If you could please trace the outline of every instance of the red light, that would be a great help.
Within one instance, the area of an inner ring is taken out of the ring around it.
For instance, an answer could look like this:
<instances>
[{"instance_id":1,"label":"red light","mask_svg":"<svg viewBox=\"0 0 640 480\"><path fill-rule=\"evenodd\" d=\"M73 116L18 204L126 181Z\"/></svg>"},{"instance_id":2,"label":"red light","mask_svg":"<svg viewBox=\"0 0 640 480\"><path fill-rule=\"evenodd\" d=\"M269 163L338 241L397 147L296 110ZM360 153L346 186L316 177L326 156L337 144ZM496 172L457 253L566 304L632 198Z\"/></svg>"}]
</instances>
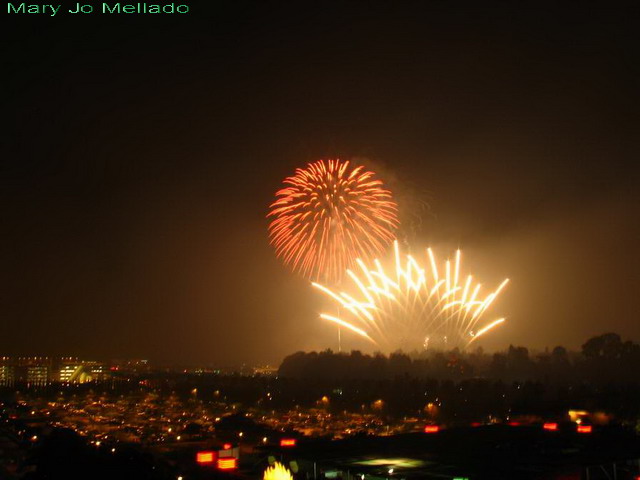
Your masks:
<instances>
[{"instance_id":1,"label":"red light","mask_svg":"<svg viewBox=\"0 0 640 480\"><path fill-rule=\"evenodd\" d=\"M439 430L439 426L435 425L427 425L426 427L425 425L424 432L427 433L437 433Z\"/></svg>"},{"instance_id":2,"label":"red light","mask_svg":"<svg viewBox=\"0 0 640 480\"><path fill-rule=\"evenodd\" d=\"M232 444L228 443L224 443L226 444L223 444L223 450L228 450L232 448Z\"/></svg>"},{"instance_id":3,"label":"red light","mask_svg":"<svg viewBox=\"0 0 640 480\"><path fill-rule=\"evenodd\" d=\"M296 446L296 439L281 439L280 442L280 446L283 447L292 447Z\"/></svg>"},{"instance_id":4,"label":"red light","mask_svg":"<svg viewBox=\"0 0 640 480\"><path fill-rule=\"evenodd\" d=\"M543 424L543 428L544 430L553 431L557 431L558 429L558 424L556 423L545 423Z\"/></svg>"},{"instance_id":5,"label":"red light","mask_svg":"<svg viewBox=\"0 0 640 480\"><path fill-rule=\"evenodd\" d=\"M480 427L482 424L479 422L472 422L471 425L473 427Z\"/></svg>"},{"instance_id":6,"label":"red light","mask_svg":"<svg viewBox=\"0 0 640 480\"><path fill-rule=\"evenodd\" d=\"M211 451L201 451L196 453L196 459L197 463L204 464L209 464L214 462L216 457L216 456L215 452Z\"/></svg>"},{"instance_id":7,"label":"red light","mask_svg":"<svg viewBox=\"0 0 640 480\"><path fill-rule=\"evenodd\" d=\"M520 423L515 421L513 421L508 423L509 426L520 426Z\"/></svg>"},{"instance_id":8,"label":"red light","mask_svg":"<svg viewBox=\"0 0 640 480\"><path fill-rule=\"evenodd\" d=\"M217 468L220 470L229 470L236 469L237 467L237 459L233 457L222 457L217 460Z\"/></svg>"},{"instance_id":9,"label":"red light","mask_svg":"<svg viewBox=\"0 0 640 480\"><path fill-rule=\"evenodd\" d=\"M592 426L590 425L579 425L577 428L577 432L580 433L591 433L592 431Z\"/></svg>"}]
</instances>

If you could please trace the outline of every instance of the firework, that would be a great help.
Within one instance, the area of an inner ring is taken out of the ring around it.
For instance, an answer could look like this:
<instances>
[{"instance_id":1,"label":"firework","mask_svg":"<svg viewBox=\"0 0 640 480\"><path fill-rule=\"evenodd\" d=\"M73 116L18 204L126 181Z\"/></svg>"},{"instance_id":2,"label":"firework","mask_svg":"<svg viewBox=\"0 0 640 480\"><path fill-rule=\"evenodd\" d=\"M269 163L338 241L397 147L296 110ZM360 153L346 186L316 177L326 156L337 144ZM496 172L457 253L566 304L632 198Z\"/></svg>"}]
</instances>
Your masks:
<instances>
[{"instance_id":1,"label":"firework","mask_svg":"<svg viewBox=\"0 0 640 480\"><path fill-rule=\"evenodd\" d=\"M367 266L360 258L356 261L359 271L346 271L352 282L352 292L337 292L318 283L312 283L338 306L338 315L320 314L322 318L349 330L386 351L423 349L432 346L464 348L505 321L502 317L487 324L484 320L485 314L508 282L507 278L494 290L483 296L481 284L475 283L471 274L465 277L461 272L461 252L457 250L454 262L447 260L444 264L444 268L438 269L435 256L431 249L427 249L427 268L423 268L411 255L402 256L395 241L393 267L388 274L379 260L374 260L373 265Z\"/></svg>"},{"instance_id":2,"label":"firework","mask_svg":"<svg viewBox=\"0 0 640 480\"><path fill-rule=\"evenodd\" d=\"M278 462L275 462L274 465L267 468L264 473L263 480L293 480L291 473L287 468Z\"/></svg>"},{"instance_id":3,"label":"firework","mask_svg":"<svg viewBox=\"0 0 640 480\"><path fill-rule=\"evenodd\" d=\"M332 282L338 281L347 269L353 267L357 258L369 259L382 253L395 238L395 231L398 227L397 208L390 191L385 189L381 180L375 178L375 174L361 166L351 167L349 161L331 160L322 160L309 164L305 169L297 169L295 175L283 180L286 187L276 192L277 199L271 205L268 217L274 217L269 226L269 236L278 256L287 264L307 278Z\"/></svg>"}]
</instances>

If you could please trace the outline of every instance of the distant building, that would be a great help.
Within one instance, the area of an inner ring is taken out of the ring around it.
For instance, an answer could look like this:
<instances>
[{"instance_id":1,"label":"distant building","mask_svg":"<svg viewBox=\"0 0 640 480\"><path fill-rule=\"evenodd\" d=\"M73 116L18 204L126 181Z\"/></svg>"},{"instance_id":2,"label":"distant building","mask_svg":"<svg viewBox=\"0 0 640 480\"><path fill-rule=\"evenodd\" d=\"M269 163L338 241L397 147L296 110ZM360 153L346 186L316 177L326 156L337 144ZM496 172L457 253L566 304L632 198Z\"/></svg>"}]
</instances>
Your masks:
<instances>
[{"instance_id":1,"label":"distant building","mask_svg":"<svg viewBox=\"0 0 640 480\"><path fill-rule=\"evenodd\" d=\"M36 357L18 357L15 361L14 366L15 370L14 381L17 382L25 383L29 386L45 386L51 382L52 360L48 357L34 356Z\"/></svg>"},{"instance_id":2,"label":"distant building","mask_svg":"<svg viewBox=\"0 0 640 480\"><path fill-rule=\"evenodd\" d=\"M27 371L26 380L27 384L31 386L46 386L50 381L50 367L46 365L35 365L27 367Z\"/></svg>"},{"instance_id":3,"label":"distant building","mask_svg":"<svg viewBox=\"0 0 640 480\"><path fill-rule=\"evenodd\" d=\"M60 357L56 370L57 370L57 375L56 381L63 383L77 383L78 378L81 372L82 366L77 357Z\"/></svg>"},{"instance_id":4,"label":"distant building","mask_svg":"<svg viewBox=\"0 0 640 480\"><path fill-rule=\"evenodd\" d=\"M83 361L82 364L85 370L94 382L101 382L107 380L109 376L107 365L101 362L93 361Z\"/></svg>"},{"instance_id":5,"label":"distant building","mask_svg":"<svg viewBox=\"0 0 640 480\"><path fill-rule=\"evenodd\" d=\"M10 357L0 357L0 386L9 387L14 386L14 366L10 362Z\"/></svg>"},{"instance_id":6,"label":"distant building","mask_svg":"<svg viewBox=\"0 0 640 480\"><path fill-rule=\"evenodd\" d=\"M81 361L76 357L62 357L54 359L47 357L16 357L0 356L0 386L13 386L17 384L24 384L28 387L49 385L53 383L60 383L65 384L74 383L97 382L104 381L110 377L106 364L95 361Z\"/></svg>"},{"instance_id":7,"label":"distant building","mask_svg":"<svg viewBox=\"0 0 640 480\"><path fill-rule=\"evenodd\" d=\"M76 383L99 382L106 380L107 376L107 369L105 364L97 361L78 361L78 359L73 357L63 357L58 369L58 381L62 383Z\"/></svg>"},{"instance_id":8,"label":"distant building","mask_svg":"<svg viewBox=\"0 0 640 480\"><path fill-rule=\"evenodd\" d=\"M76 383L81 371L82 366L78 364L68 364L60 367L58 374L58 381L62 383Z\"/></svg>"},{"instance_id":9,"label":"distant building","mask_svg":"<svg viewBox=\"0 0 640 480\"><path fill-rule=\"evenodd\" d=\"M146 373L150 372L151 368L149 364L148 360L142 359L117 359L111 361L110 366L110 371L115 372L119 372L123 374L133 374Z\"/></svg>"},{"instance_id":10,"label":"distant building","mask_svg":"<svg viewBox=\"0 0 640 480\"><path fill-rule=\"evenodd\" d=\"M268 366L270 365L267 365L263 366L253 367L253 374L256 375L269 376L273 376L277 375L278 371L278 367Z\"/></svg>"}]
</instances>

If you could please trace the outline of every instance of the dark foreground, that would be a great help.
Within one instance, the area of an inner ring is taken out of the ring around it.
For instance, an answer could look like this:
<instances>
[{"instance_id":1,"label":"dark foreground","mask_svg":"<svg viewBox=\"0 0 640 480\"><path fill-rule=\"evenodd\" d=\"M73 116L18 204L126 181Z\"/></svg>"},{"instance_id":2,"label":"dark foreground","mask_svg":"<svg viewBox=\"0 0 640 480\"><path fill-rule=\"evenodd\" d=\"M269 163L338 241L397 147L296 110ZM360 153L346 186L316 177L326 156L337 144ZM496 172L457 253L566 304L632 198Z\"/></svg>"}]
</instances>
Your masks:
<instances>
[{"instance_id":1,"label":"dark foreground","mask_svg":"<svg viewBox=\"0 0 640 480\"><path fill-rule=\"evenodd\" d=\"M96 447L70 430L53 429L33 444L24 443L6 426L0 432L3 472L1 478L33 480L48 479L147 479L152 480L259 479L270 462L281 461L293 471L295 479L330 478L355 479L468 479L595 480L604 479L627 480L640 478L640 437L630 430L619 426L593 427L589 433L578 433L575 424L558 424L556 431L545 430L542 425L490 425L444 429L431 433L414 433L391 436L356 436L338 441L299 438L294 446L282 447L278 445L242 445L238 470L225 472L216 469L215 465L199 465L195 460L196 445L184 445L178 450L146 450L143 446L119 444L115 453L110 445Z\"/></svg>"}]
</instances>

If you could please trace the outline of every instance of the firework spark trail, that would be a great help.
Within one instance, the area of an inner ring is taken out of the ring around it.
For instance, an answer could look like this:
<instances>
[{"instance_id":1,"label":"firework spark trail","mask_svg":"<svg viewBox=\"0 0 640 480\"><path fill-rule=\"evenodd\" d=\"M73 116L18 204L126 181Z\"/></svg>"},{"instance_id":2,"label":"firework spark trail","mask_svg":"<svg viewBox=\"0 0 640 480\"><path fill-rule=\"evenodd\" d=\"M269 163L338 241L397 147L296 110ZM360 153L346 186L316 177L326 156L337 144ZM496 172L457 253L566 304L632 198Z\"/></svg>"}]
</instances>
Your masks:
<instances>
[{"instance_id":1,"label":"firework spark trail","mask_svg":"<svg viewBox=\"0 0 640 480\"><path fill-rule=\"evenodd\" d=\"M470 343L479 337L495 327L500 324L504 322L505 320L503 317L492 322L488 325L477 332L473 338L471 339L469 343Z\"/></svg>"},{"instance_id":2,"label":"firework spark trail","mask_svg":"<svg viewBox=\"0 0 640 480\"><path fill-rule=\"evenodd\" d=\"M430 339L441 338L447 347L465 347L480 337L504 322L504 318L497 319L484 326L483 317L510 280L505 279L495 290L481 297L481 284L475 284L472 275L464 276L461 271L461 252L457 250L454 262L446 261L444 265L444 273L438 269L435 257L431 249L427 249L427 262L430 268L430 274L411 255L401 256L398 244L394 241L393 272L387 273L378 259L374 260L371 267L359 259L355 262L360 269L359 273L347 270L354 288L349 292L337 292L318 283L312 284L343 308L344 317L322 314L322 318L344 327L373 342L381 348L391 351L399 348L414 349L428 345Z\"/></svg>"},{"instance_id":3,"label":"firework spark trail","mask_svg":"<svg viewBox=\"0 0 640 480\"><path fill-rule=\"evenodd\" d=\"M336 317L329 315L325 314L321 314L321 318L325 319L332 322L349 329L361 336L368 339L374 343L376 343L366 332Z\"/></svg>"},{"instance_id":4,"label":"firework spark trail","mask_svg":"<svg viewBox=\"0 0 640 480\"><path fill-rule=\"evenodd\" d=\"M286 187L276 192L277 199L271 205L267 217L274 217L269 226L269 236L278 256L287 264L307 278L332 282L339 280L347 269L353 267L357 258L369 259L380 254L395 238L395 232L399 224L396 205L389 190L384 189L382 181L374 179L375 174L360 166L353 168L348 161L322 160L309 164L305 169L297 169L295 175L283 180Z\"/></svg>"}]
</instances>

